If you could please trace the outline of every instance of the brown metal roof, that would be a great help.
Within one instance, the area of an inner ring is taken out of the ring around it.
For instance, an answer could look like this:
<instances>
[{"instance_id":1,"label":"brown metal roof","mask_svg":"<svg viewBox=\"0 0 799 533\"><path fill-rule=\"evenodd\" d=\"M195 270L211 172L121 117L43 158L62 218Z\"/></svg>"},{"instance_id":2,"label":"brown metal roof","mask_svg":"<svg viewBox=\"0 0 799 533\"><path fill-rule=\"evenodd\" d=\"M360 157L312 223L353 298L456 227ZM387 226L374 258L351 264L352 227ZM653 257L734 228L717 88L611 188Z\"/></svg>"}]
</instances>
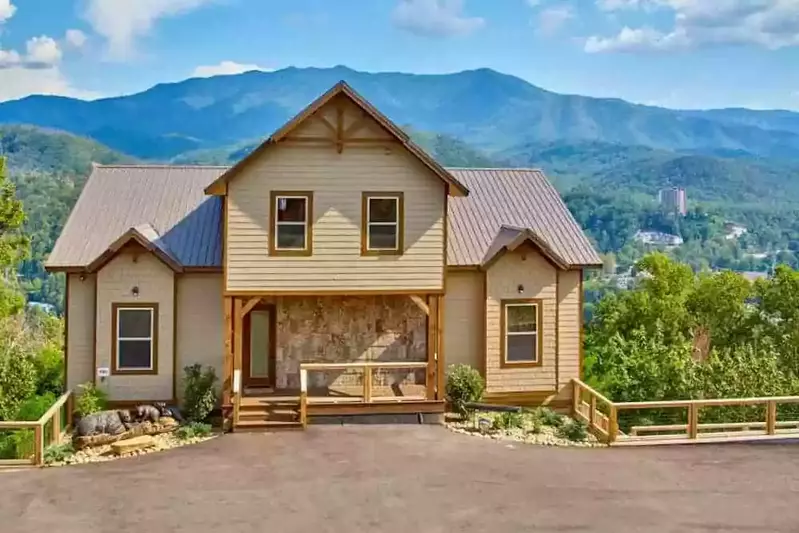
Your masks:
<instances>
[{"instance_id":1,"label":"brown metal roof","mask_svg":"<svg viewBox=\"0 0 799 533\"><path fill-rule=\"evenodd\" d=\"M176 166L95 166L45 265L50 269L87 267L133 228L150 227L153 243L185 267L217 266L221 264L221 198L205 196L203 189L225 171L226 167Z\"/></svg>"},{"instance_id":2,"label":"brown metal roof","mask_svg":"<svg viewBox=\"0 0 799 533\"><path fill-rule=\"evenodd\" d=\"M448 265L481 265L495 240L501 237L502 227L506 226L519 229L528 229L559 258L569 267L578 266L599 266L602 262L588 239L569 211L558 193L540 170L534 169L448 169L471 190L467 198L449 198L449 214Z\"/></svg>"},{"instance_id":3,"label":"brown metal roof","mask_svg":"<svg viewBox=\"0 0 799 533\"><path fill-rule=\"evenodd\" d=\"M221 267L221 198L204 194L203 189L222 175L229 167L175 166L96 166L70 216L46 264L49 269L86 268L104 254L134 229L145 236L147 240L185 268ZM449 169L470 191L469 197L450 197L449 205L448 263L453 266L481 266L502 250L528 239L564 267L601 265L601 260L553 187L540 170L510 169Z\"/></svg>"}]
</instances>

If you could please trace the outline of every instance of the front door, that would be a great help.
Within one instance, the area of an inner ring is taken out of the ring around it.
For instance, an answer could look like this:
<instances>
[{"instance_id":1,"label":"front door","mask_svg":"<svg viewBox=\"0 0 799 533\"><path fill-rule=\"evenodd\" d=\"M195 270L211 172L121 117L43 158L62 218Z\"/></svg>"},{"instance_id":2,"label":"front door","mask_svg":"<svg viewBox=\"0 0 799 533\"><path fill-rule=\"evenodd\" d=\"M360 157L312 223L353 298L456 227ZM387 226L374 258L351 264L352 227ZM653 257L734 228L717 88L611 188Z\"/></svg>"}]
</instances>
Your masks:
<instances>
[{"instance_id":1,"label":"front door","mask_svg":"<svg viewBox=\"0 0 799 533\"><path fill-rule=\"evenodd\" d=\"M273 387L275 383L275 368L276 324L275 307L270 305L258 305L244 317L243 360L243 387Z\"/></svg>"}]
</instances>

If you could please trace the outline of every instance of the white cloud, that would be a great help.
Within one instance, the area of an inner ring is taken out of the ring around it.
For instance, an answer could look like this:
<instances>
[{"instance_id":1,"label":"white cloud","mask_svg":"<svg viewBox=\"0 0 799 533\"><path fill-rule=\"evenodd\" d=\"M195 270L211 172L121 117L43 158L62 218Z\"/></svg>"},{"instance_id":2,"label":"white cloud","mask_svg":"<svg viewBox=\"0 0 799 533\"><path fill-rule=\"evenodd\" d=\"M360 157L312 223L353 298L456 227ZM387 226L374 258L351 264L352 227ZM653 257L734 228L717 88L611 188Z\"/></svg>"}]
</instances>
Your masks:
<instances>
[{"instance_id":1,"label":"white cloud","mask_svg":"<svg viewBox=\"0 0 799 533\"><path fill-rule=\"evenodd\" d=\"M92 26L95 32L107 39L110 57L117 59L123 59L129 56L134 52L136 39L147 34L158 19L183 14L214 2L216 0L88 0L85 17Z\"/></svg>"},{"instance_id":2,"label":"white cloud","mask_svg":"<svg viewBox=\"0 0 799 533\"><path fill-rule=\"evenodd\" d=\"M775 49L799 45L799 1L794 0L597 0L597 4L602 10L613 11L626 9L663 10L671 11L674 17L674 25L666 31L655 30L646 26L638 28L624 27L618 35L608 37L593 36L588 39L585 46L586 51L591 52L671 50L683 48L730 44L746 44Z\"/></svg>"},{"instance_id":3,"label":"white cloud","mask_svg":"<svg viewBox=\"0 0 799 533\"><path fill-rule=\"evenodd\" d=\"M554 35L569 21L574 18L575 14L573 8L568 5L560 6L543 9L538 15L538 28L539 32L545 35Z\"/></svg>"},{"instance_id":4,"label":"white cloud","mask_svg":"<svg viewBox=\"0 0 799 533\"><path fill-rule=\"evenodd\" d=\"M192 77L208 77L222 75L233 75L251 71L268 71L272 70L260 66L256 64L243 64L232 61L223 61L216 65L200 66L196 67L192 74Z\"/></svg>"},{"instance_id":5,"label":"white cloud","mask_svg":"<svg viewBox=\"0 0 799 533\"><path fill-rule=\"evenodd\" d=\"M55 40L45 35L29 39L26 44L27 53L25 59L25 64L30 68L47 68L59 63L62 58L63 54L59 45Z\"/></svg>"},{"instance_id":6,"label":"white cloud","mask_svg":"<svg viewBox=\"0 0 799 533\"><path fill-rule=\"evenodd\" d=\"M392 13L393 22L397 27L418 35L433 37L443 37L469 34L485 26L485 20L480 17L472 17L464 14L463 0L401 0Z\"/></svg>"},{"instance_id":7,"label":"white cloud","mask_svg":"<svg viewBox=\"0 0 799 533\"><path fill-rule=\"evenodd\" d=\"M74 48L81 48L85 45L88 38L84 32L80 30L76 29L68 29L65 34L65 42L70 46Z\"/></svg>"},{"instance_id":8,"label":"white cloud","mask_svg":"<svg viewBox=\"0 0 799 533\"><path fill-rule=\"evenodd\" d=\"M56 95L73 97L85 99L99 98L98 94L78 89L71 84L57 67L45 69L34 69L18 67L0 69L0 101L17 99L34 94Z\"/></svg>"},{"instance_id":9,"label":"white cloud","mask_svg":"<svg viewBox=\"0 0 799 533\"><path fill-rule=\"evenodd\" d=\"M0 23L4 22L13 17L15 13L17 8L12 4L10 0L0 0Z\"/></svg>"}]
</instances>

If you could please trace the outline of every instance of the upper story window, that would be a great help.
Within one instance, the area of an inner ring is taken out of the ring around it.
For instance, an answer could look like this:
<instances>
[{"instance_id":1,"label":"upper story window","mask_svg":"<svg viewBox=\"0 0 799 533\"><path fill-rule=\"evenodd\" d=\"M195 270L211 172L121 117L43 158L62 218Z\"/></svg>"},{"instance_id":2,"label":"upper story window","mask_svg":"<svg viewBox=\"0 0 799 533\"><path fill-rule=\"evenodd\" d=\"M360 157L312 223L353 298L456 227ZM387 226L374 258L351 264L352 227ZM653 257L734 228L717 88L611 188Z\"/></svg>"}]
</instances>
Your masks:
<instances>
[{"instance_id":1,"label":"upper story window","mask_svg":"<svg viewBox=\"0 0 799 533\"><path fill-rule=\"evenodd\" d=\"M113 364L112 369L114 373L139 374L157 374L157 338L158 304L112 304L113 336Z\"/></svg>"},{"instance_id":2,"label":"upper story window","mask_svg":"<svg viewBox=\"0 0 799 533\"><path fill-rule=\"evenodd\" d=\"M541 364L541 334L540 330L541 322L541 302L536 300L514 301L502 301L501 317L502 351L501 366L537 366Z\"/></svg>"},{"instance_id":3,"label":"upper story window","mask_svg":"<svg viewBox=\"0 0 799 533\"><path fill-rule=\"evenodd\" d=\"M270 255L312 255L312 230L313 196L311 192L282 192L276 191L271 194L271 232L269 246Z\"/></svg>"},{"instance_id":4,"label":"upper story window","mask_svg":"<svg viewBox=\"0 0 799 533\"><path fill-rule=\"evenodd\" d=\"M404 216L404 199L402 193L364 193L362 209L363 224L362 231L362 255L401 255L403 250Z\"/></svg>"}]
</instances>

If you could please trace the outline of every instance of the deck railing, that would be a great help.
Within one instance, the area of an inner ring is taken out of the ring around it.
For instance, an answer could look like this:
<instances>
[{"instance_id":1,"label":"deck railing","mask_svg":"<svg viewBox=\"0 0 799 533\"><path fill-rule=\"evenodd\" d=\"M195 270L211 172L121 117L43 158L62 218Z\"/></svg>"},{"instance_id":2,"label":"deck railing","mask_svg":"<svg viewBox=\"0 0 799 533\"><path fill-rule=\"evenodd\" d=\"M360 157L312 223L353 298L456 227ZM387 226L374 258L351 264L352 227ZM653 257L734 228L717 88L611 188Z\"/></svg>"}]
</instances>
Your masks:
<instances>
[{"instance_id":1,"label":"deck railing","mask_svg":"<svg viewBox=\"0 0 799 533\"><path fill-rule=\"evenodd\" d=\"M301 363L300 368L300 381L305 395L311 402L340 403L369 403L415 401L427 400L427 377L428 362L384 362L370 361L368 362L334 363ZM323 373L328 375L321 386L309 377L309 373ZM339 373L331 380L330 373Z\"/></svg>"},{"instance_id":2,"label":"deck railing","mask_svg":"<svg viewBox=\"0 0 799 533\"><path fill-rule=\"evenodd\" d=\"M587 423L591 431L604 443L620 445L681 443L696 442L725 442L799 438L799 396L710 399L665 401L613 402L579 380L573 380L573 399L572 412L574 417Z\"/></svg>"},{"instance_id":3,"label":"deck railing","mask_svg":"<svg viewBox=\"0 0 799 533\"><path fill-rule=\"evenodd\" d=\"M68 391L58 398L54 404L36 421L0 421L0 433L19 435L15 440L15 458L9 459L0 459L0 467L19 466L41 466L44 462L44 451L47 446L61 444L71 430L72 424L73 402L74 398L72 392Z\"/></svg>"}]
</instances>

